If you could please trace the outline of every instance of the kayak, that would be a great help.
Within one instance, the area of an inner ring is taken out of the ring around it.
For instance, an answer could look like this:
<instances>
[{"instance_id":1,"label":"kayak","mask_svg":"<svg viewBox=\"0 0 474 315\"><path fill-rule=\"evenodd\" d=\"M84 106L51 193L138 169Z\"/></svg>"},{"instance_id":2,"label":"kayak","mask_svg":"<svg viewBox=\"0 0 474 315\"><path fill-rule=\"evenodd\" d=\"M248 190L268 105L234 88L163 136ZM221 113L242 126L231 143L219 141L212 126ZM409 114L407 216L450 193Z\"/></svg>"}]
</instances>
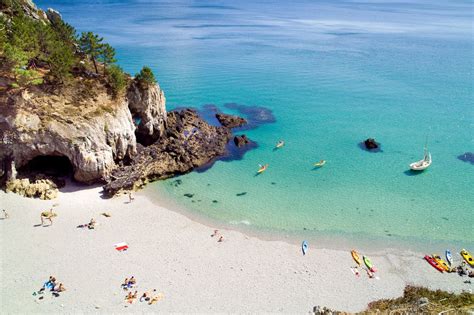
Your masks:
<instances>
[{"instance_id":1,"label":"kayak","mask_svg":"<svg viewBox=\"0 0 474 315\"><path fill-rule=\"evenodd\" d=\"M257 172L258 174L262 173L267 169L268 165L269 164L266 164L262 166L261 165L258 171Z\"/></svg>"},{"instance_id":2,"label":"kayak","mask_svg":"<svg viewBox=\"0 0 474 315\"><path fill-rule=\"evenodd\" d=\"M284 141L279 141L276 146L276 148L282 148L284 145L285 144Z\"/></svg>"},{"instance_id":3,"label":"kayak","mask_svg":"<svg viewBox=\"0 0 474 315\"><path fill-rule=\"evenodd\" d=\"M450 265L454 264L453 263L453 257L450 251L448 250L446 250L445 255L447 260Z\"/></svg>"},{"instance_id":4,"label":"kayak","mask_svg":"<svg viewBox=\"0 0 474 315\"><path fill-rule=\"evenodd\" d=\"M372 272L375 272L376 271L371 261L367 256L363 256L363 260L368 269Z\"/></svg>"},{"instance_id":5,"label":"kayak","mask_svg":"<svg viewBox=\"0 0 474 315\"><path fill-rule=\"evenodd\" d=\"M465 260L471 267L474 267L474 260L471 254L464 249L462 249L462 251L460 253L461 255Z\"/></svg>"},{"instance_id":6,"label":"kayak","mask_svg":"<svg viewBox=\"0 0 474 315\"><path fill-rule=\"evenodd\" d=\"M359 256L357 252L358 251L353 250L352 249L351 254L354 260L359 266L361 265L361 261Z\"/></svg>"},{"instance_id":7,"label":"kayak","mask_svg":"<svg viewBox=\"0 0 474 315\"><path fill-rule=\"evenodd\" d=\"M450 268L448 264L438 255L432 255L432 257L445 271L450 272L451 269Z\"/></svg>"},{"instance_id":8,"label":"kayak","mask_svg":"<svg viewBox=\"0 0 474 315\"><path fill-rule=\"evenodd\" d=\"M427 262L436 269L441 272L443 272L445 269L440 265L431 257L427 255L424 256L424 257Z\"/></svg>"},{"instance_id":9,"label":"kayak","mask_svg":"<svg viewBox=\"0 0 474 315\"><path fill-rule=\"evenodd\" d=\"M326 161L324 160L320 160L319 162L315 163L314 164L315 167L321 167L325 165Z\"/></svg>"},{"instance_id":10,"label":"kayak","mask_svg":"<svg viewBox=\"0 0 474 315\"><path fill-rule=\"evenodd\" d=\"M302 244L302 249L303 255L305 255L308 249L308 245L307 241L303 241Z\"/></svg>"}]
</instances>

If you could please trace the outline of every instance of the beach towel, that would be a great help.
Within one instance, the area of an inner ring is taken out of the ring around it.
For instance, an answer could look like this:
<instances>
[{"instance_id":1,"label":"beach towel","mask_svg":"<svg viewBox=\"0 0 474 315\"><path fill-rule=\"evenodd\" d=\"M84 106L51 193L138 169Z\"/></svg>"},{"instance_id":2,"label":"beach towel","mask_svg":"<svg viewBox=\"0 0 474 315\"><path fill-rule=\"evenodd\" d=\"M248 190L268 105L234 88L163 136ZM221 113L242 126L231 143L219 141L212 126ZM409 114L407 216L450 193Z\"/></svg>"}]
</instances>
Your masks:
<instances>
[{"instance_id":1,"label":"beach towel","mask_svg":"<svg viewBox=\"0 0 474 315\"><path fill-rule=\"evenodd\" d=\"M124 242L119 242L121 243L118 243L114 245L116 250L119 251L124 251L128 249L128 244Z\"/></svg>"}]
</instances>

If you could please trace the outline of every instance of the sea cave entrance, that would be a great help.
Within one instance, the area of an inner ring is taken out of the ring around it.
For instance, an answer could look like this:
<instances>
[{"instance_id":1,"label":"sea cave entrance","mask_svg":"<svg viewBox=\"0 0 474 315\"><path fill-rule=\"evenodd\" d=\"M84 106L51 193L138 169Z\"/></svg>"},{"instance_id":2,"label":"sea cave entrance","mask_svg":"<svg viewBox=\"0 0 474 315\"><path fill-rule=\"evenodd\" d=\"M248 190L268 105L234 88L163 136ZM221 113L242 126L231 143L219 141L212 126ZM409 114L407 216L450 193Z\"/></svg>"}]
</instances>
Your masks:
<instances>
[{"instance_id":1,"label":"sea cave entrance","mask_svg":"<svg viewBox=\"0 0 474 315\"><path fill-rule=\"evenodd\" d=\"M33 177L37 175L41 174L45 175L49 177L60 178L72 178L73 172L73 166L68 157L60 155L41 155L33 158L26 164L18 169L19 175L29 177Z\"/></svg>"}]
</instances>

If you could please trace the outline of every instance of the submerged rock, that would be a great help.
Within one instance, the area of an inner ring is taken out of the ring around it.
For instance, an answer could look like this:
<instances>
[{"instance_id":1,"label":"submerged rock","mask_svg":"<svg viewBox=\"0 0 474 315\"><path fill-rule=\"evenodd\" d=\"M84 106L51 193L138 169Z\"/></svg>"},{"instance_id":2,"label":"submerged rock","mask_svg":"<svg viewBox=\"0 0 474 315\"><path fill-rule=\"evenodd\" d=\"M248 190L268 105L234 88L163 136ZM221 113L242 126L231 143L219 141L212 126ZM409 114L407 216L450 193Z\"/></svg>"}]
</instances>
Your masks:
<instances>
[{"instance_id":1,"label":"submerged rock","mask_svg":"<svg viewBox=\"0 0 474 315\"><path fill-rule=\"evenodd\" d=\"M229 128L235 128L240 127L248 123L245 119L238 116L225 114L219 113L218 112L215 116L222 126Z\"/></svg>"},{"instance_id":2,"label":"submerged rock","mask_svg":"<svg viewBox=\"0 0 474 315\"><path fill-rule=\"evenodd\" d=\"M457 158L462 161L470 163L474 165L474 153L470 152L465 152L465 153L458 156Z\"/></svg>"}]
</instances>

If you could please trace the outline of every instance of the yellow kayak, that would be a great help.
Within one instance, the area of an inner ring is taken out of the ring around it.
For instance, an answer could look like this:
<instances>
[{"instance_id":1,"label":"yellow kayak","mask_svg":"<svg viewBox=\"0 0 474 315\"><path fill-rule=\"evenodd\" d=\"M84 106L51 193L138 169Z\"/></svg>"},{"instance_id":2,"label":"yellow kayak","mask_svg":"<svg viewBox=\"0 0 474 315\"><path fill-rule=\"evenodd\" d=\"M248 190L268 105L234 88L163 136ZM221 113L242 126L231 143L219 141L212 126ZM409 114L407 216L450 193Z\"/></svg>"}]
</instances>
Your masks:
<instances>
[{"instance_id":1,"label":"yellow kayak","mask_svg":"<svg viewBox=\"0 0 474 315\"><path fill-rule=\"evenodd\" d=\"M438 255L434 255L433 253L432 257L445 271L450 272L451 270L451 269L447 263Z\"/></svg>"},{"instance_id":2,"label":"yellow kayak","mask_svg":"<svg viewBox=\"0 0 474 315\"><path fill-rule=\"evenodd\" d=\"M355 262L360 266L361 264L361 260L358 254L355 250L351 250L351 254Z\"/></svg>"},{"instance_id":3,"label":"yellow kayak","mask_svg":"<svg viewBox=\"0 0 474 315\"><path fill-rule=\"evenodd\" d=\"M262 173L267 169L268 165L269 164L266 164L262 166L261 165L258 171L257 172L258 174Z\"/></svg>"},{"instance_id":4,"label":"yellow kayak","mask_svg":"<svg viewBox=\"0 0 474 315\"><path fill-rule=\"evenodd\" d=\"M324 160L320 160L319 162L315 163L314 164L315 167L321 167L325 165L326 161Z\"/></svg>"},{"instance_id":5,"label":"yellow kayak","mask_svg":"<svg viewBox=\"0 0 474 315\"><path fill-rule=\"evenodd\" d=\"M461 255L470 266L474 267L474 260L471 254L464 249L462 249L462 251L460 253Z\"/></svg>"}]
</instances>

